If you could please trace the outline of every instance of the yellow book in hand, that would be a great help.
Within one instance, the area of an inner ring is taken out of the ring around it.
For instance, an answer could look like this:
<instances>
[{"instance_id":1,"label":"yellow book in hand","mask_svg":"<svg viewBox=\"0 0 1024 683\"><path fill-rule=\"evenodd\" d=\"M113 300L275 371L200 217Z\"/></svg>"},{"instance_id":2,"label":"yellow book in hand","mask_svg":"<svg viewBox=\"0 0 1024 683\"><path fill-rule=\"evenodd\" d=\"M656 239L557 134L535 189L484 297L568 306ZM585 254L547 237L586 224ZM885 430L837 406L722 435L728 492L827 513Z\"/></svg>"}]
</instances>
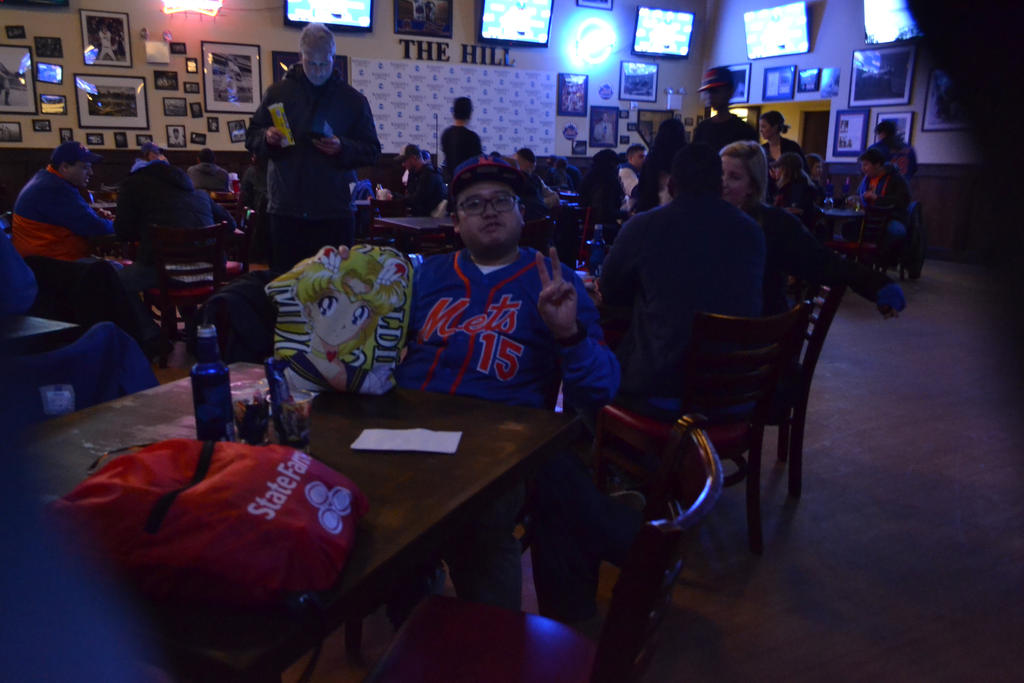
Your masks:
<instances>
[{"instance_id":1,"label":"yellow book in hand","mask_svg":"<svg viewBox=\"0 0 1024 683\"><path fill-rule=\"evenodd\" d=\"M295 140L292 132L285 112L283 103L275 103L268 106L275 127L283 133L284 137L284 141L281 146L286 147L295 144Z\"/></svg>"}]
</instances>

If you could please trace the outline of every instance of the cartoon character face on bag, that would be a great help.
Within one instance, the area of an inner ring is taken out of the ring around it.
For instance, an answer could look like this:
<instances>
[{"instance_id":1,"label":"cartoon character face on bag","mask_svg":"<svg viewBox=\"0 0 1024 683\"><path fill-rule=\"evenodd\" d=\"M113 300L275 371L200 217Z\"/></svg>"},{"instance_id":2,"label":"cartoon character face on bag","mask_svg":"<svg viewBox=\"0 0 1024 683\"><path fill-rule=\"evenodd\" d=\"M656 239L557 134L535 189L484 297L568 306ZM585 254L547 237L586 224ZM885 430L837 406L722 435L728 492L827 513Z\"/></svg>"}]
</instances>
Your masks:
<instances>
[{"instance_id":1,"label":"cartoon character face on bag","mask_svg":"<svg viewBox=\"0 0 1024 683\"><path fill-rule=\"evenodd\" d=\"M341 532L344 527L343 518L351 513L351 493L348 489L338 486L328 489L325 484L319 481L313 481L306 486L305 493L308 501L315 507L319 509L318 518L324 529L335 535Z\"/></svg>"}]
</instances>

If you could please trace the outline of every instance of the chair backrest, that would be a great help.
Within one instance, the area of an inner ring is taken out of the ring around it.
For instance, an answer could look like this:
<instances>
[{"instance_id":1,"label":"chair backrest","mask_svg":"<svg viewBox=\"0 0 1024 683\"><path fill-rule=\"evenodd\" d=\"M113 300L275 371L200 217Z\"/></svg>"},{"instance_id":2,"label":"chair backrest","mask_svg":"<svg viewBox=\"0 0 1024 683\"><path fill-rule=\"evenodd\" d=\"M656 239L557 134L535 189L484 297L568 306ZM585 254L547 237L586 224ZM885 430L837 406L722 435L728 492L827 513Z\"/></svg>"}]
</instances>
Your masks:
<instances>
[{"instance_id":1,"label":"chair backrest","mask_svg":"<svg viewBox=\"0 0 1024 683\"><path fill-rule=\"evenodd\" d=\"M519 242L520 246L532 247L546 255L554 233L554 221L549 217L531 221L527 221L524 225Z\"/></svg>"},{"instance_id":2,"label":"chair backrest","mask_svg":"<svg viewBox=\"0 0 1024 683\"><path fill-rule=\"evenodd\" d=\"M402 217L408 215L404 201L399 199L385 200L381 200L374 198L370 198L371 212L374 217Z\"/></svg>"},{"instance_id":3,"label":"chair backrest","mask_svg":"<svg viewBox=\"0 0 1024 683\"><path fill-rule=\"evenodd\" d=\"M209 226L197 228L181 228L152 226L154 257L160 278L161 289L167 291L183 287L194 287L207 285L214 287L225 280L225 236L228 228L226 221Z\"/></svg>"},{"instance_id":4,"label":"chair backrest","mask_svg":"<svg viewBox=\"0 0 1024 683\"><path fill-rule=\"evenodd\" d=\"M727 413L731 419L741 416L744 407L755 414L765 409L782 371L798 355L811 307L804 301L787 312L771 317L749 318L700 313L695 316L690 342L684 358L683 378L684 387L683 406L713 417Z\"/></svg>"},{"instance_id":5,"label":"chair backrest","mask_svg":"<svg viewBox=\"0 0 1024 683\"><path fill-rule=\"evenodd\" d=\"M672 487L675 499L688 506L684 511L676 507L670 517L646 523L637 536L614 589L609 609L598 644L591 679L596 683L633 681L639 679L649 663L655 644L654 635L671 601L672 588L682 568L685 533L709 512L719 498L722 487L722 465L706 433L698 426L702 420L696 416L684 416L674 425L664 461L667 465L664 480L680 484ZM700 476L690 477L697 470Z\"/></svg>"},{"instance_id":6,"label":"chair backrest","mask_svg":"<svg viewBox=\"0 0 1024 683\"><path fill-rule=\"evenodd\" d=\"M873 205L866 208L862 224L859 242L866 243L876 244L880 242L884 233L885 227L889 221L893 213L893 208L889 206L883 206Z\"/></svg>"},{"instance_id":7,"label":"chair backrest","mask_svg":"<svg viewBox=\"0 0 1024 683\"><path fill-rule=\"evenodd\" d=\"M807 396L816 365L832 322L847 288L845 284L831 286L817 286L816 291L808 292L808 298L812 309L808 318L808 326L804 336L803 354L800 360L803 396Z\"/></svg>"}]
</instances>

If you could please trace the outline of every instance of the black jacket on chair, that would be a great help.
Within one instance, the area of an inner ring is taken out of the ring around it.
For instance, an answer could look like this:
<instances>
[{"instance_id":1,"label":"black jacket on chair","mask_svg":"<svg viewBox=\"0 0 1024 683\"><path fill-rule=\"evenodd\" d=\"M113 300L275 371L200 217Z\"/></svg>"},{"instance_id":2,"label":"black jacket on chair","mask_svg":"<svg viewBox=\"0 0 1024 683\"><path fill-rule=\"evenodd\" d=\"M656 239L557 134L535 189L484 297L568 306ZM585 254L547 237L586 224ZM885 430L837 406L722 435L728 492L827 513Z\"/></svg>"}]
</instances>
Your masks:
<instances>
[{"instance_id":1,"label":"black jacket on chair","mask_svg":"<svg viewBox=\"0 0 1024 683\"><path fill-rule=\"evenodd\" d=\"M226 220L233 229L234 221L223 207L213 202L208 192L196 189L185 172L163 161L154 161L130 174L119 186L117 210L114 225L115 231L120 239L140 242L136 260L143 265L154 265L152 242L149 226L154 225L169 227L203 227Z\"/></svg>"}]
</instances>

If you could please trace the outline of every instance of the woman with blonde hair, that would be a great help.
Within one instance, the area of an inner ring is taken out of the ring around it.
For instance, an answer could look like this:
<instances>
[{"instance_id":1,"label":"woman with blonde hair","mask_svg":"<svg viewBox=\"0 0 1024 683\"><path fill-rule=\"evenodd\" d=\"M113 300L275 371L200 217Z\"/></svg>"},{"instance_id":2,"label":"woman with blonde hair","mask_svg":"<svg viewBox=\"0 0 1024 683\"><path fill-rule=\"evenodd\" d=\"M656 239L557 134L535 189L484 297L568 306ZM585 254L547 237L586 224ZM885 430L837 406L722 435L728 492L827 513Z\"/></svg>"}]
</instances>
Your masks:
<instances>
[{"instance_id":1,"label":"woman with blonde hair","mask_svg":"<svg viewBox=\"0 0 1024 683\"><path fill-rule=\"evenodd\" d=\"M721 149L723 198L752 217L764 230L766 242L766 257L763 288L764 301L763 316L775 315L791 308L786 293L787 277L793 276L812 284L834 285L847 284L860 295L875 303L883 317L893 317L906 306L901 288L884 275L852 261L842 259L837 253L823 246L794 216L779 208L764 203L768 176L765 155L761 146L752 141L739 141Z\"/></svg>"}]
</instances>

